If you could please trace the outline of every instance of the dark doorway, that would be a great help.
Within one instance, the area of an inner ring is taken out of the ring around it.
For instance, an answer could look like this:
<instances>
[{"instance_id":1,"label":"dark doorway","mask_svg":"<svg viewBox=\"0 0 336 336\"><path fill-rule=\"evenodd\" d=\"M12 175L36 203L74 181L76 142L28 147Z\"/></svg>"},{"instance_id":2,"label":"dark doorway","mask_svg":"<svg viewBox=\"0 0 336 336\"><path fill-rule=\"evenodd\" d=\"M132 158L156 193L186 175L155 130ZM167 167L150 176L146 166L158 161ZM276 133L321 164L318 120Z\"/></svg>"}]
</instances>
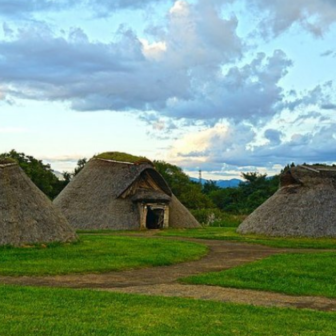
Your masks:
<instances>
[{"instance_id":1,"label":"dark doorway","mask_svg":"<svg viewBox=\"0 0 336 336\"><path fill-rule=\"evenodd\" d=\"M152 208L148 206L147 211L146 225L147 229L161 229L163 228L164 220L164 210L162 209L152 209Z\"/></svg>"}]
</instances>

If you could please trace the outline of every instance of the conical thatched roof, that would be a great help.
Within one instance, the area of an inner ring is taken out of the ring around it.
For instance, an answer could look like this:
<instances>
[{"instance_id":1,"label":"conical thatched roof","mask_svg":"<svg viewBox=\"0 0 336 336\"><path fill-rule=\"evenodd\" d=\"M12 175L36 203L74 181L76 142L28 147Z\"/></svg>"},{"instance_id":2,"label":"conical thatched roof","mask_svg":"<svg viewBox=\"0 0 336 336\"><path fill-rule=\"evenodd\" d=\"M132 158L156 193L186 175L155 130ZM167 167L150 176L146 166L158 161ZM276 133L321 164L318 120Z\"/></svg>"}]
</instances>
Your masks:
<instances>
[{"instance_id":1,"label":"conical thatched roof","mask_svg":"<svg viewBox=\"0 0 336 336\"><path fill-rule=\"evenodd\" d=\"M61 210L71 225L77 229L94 229L133 230L139 229L140 217L139 213L138 202L163 202L169 205L170 210L169 217L169 227L199 227L200 225L190 213L176 198L163 178L155 169L151 162L143 158L129 162L125 162L125 156L116 160L110 160L111 156L101 155L90 160L82 170L68 185L55 200L54 204ZM147 178L153 184L153 188L143 189L139 186L142 180Z\"/></svg>"},{"instance_id":2,"label":"conical thatched roof","mask_svg":"<svg viewBox=\"0 0 336 336\"><path fill-rule=\"evenodd\" d=\"M251 233L273 236L324 237L336 237L336 167L320 166L321 165L311 166L304 165L291 168L290 170L281 175L280 179L281 183L280 188L276 193L250 215L238 228L238 232L244 234Z\"/></svg>"},{"instance_id":3,"label":"conical thatched roof","mask_svg":"<svg viewBox=\"0 0 336 336\"><path fill-rule=\"evenodd\" d=\"M0 163L0 245L12 245L17 246L27 244L57 242L68 242L76 240L76 235L62 214L55 208L51 202L35 185L26 175L20 167L15 163L6 159L2 159Z\"/></svg>"}]
</instances>

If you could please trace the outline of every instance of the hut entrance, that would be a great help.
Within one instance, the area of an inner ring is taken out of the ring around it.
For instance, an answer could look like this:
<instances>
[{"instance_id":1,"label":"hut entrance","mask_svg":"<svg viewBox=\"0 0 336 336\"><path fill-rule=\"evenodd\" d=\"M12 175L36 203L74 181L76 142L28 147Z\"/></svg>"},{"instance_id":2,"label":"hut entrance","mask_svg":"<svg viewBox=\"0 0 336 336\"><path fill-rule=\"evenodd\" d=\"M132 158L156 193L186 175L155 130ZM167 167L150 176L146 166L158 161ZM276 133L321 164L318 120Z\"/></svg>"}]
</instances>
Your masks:
<instances>
[{"instance_id":1,"label":"hut entrance","mask_svg":"<svg viewBox=\"0 0 336 336\"><path fill-rule=\"evenodd\" d=\"M164 209L162 209L158 208L154 209L149 206L148 205L147 210L146 225L147 229L162 229L164 226Z\"/></svg>"}]
</instances>

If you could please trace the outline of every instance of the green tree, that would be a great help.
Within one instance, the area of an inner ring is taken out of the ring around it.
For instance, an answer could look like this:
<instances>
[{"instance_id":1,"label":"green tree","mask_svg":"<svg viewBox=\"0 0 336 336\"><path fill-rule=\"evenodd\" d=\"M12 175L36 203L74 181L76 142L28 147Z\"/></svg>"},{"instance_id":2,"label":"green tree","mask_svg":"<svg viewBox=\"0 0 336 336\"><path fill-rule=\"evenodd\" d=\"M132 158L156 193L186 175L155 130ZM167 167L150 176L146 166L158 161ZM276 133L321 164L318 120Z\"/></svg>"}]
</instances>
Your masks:
<instances>
[{"instance_id":1,"label":"green tree","mask_svg":"<svg viewBox=\"0 0 336 336\"><path fill-rule=\"evenodd\" d=\"M77 166L74 170L73 174L71 175L75 176L83 169L87 162L88 162L86 158L83 158L77 161Z\"/></svg>"},{"instance_id":2,"label":"green tree","mask_svg":"<svg viewBox=\"0 0 336 336\"><path fill-rule=\"evenodd\" d=\"M279 176L268 177L264 174L260 174L255 172L241 174L245 181L239 184L238 188L226 188L214 190L209 193L210 198L216 206L223 211L238 214L249 214L264 202L277 191L279 183Z\"/></svg>"},{"instance_id":3,"label":"green tree","mask_svg":"<svg viewBox=\"0 0 336 336\"><path fill-rule=\"evenodd\" d=\"M203 186L202 190L204 194L209 195L211 192L216 191L222 189L217 185L216 181L211 180L207 180L203 185Z\"/></svg>"}]
</instances>

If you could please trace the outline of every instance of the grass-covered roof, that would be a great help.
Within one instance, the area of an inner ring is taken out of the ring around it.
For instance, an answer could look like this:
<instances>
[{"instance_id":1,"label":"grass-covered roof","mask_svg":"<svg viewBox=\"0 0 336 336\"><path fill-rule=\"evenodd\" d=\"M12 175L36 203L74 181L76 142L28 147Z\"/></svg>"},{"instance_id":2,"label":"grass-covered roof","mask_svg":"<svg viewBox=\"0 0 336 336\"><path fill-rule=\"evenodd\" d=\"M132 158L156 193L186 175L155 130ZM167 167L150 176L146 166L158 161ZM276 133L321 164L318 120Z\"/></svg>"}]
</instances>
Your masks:
<instances>
[{"instance_id":1,"label":"grass-covered roof","mask_svg":"<svg viewBox=\"0 0 336 336\"><path fill-rule=\"evenodd\" d=\"M18 162L14 159L7 157L0 157L0 165L11 164L16 163Z\"/></svg>"},{"instance_id":2,"label":"grass-covered roof","mask_svg":"<svg viewBox=\"0 0 336 336\"><path fill-rule=\"evenodd\" d=\"M139 156L135 156L127 153L119 152L105 152L100 154L99 154L94 157L95 158L107 160L110 160L122 162L136 163L141 162L150 162L148 163L152 162L145 157Z\"/></svg>"}]
</instances>

